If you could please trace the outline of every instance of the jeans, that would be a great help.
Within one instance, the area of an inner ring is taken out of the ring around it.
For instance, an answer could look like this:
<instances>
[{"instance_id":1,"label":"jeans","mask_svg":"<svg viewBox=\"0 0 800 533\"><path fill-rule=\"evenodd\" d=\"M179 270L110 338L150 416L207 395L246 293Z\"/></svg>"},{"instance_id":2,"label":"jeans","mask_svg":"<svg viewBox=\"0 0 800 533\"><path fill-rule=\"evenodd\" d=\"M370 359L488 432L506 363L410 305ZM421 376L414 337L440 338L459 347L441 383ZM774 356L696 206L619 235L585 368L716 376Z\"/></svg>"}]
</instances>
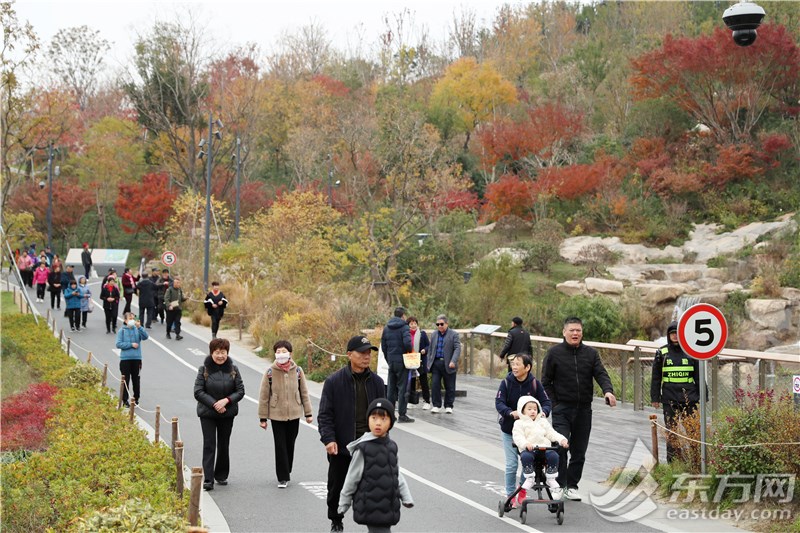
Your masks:
<instances>
[{"instance_id":1,"label":"jeans","mask_svg":"<svg viewBox=\"0 0 800 533\"><path fill-rule=\"evenodd\" d=\"M520 457L523 467L523 473L528 472L534 472L534 467L535 459L537 454L541 455L542 451L530 451L526 449L521 452ZM545 457L546 471L554 472L558 470L559 462L560 464L558 453L553 450L547 450L544 454Z\"/></svg>"},{"instance_id":2,"label":"jeans","mask_svg":"<svg viewBox=\"0 0 800 533\"><path fill-rule=\"evenodd\" d=\"M407 397L406 393L408 381L408 375L409 371L405 367L404 362L389 362L388 385L388 400L396 406L397 406L400 416L406 415L407 411Z\"/></svg>"},{"instance_id":3,"label":"jeans","mask_svg":"<svg viewBox=\"0 0 800 533\"><path fill-rule=\"evenodd\" d=\"M204 482L212 482L216 480L227 480L230 469L229 444L232 431L234 417L220 418L200 417L203 440L203 458Z\"/></svg>"},{"instance_id":4,"label":"jeans","mask_svg":"<svg viewBox=\"0 0 800 533\"><path fill-rule=\"evenodd\" d=\"M569 442L569 449L560 448L560 458L558 482L561 487L573 489L577 489L581 478L592 425L592 413L591 406L584 406L561 404L556 404L552 411L552 425L556 432L561 433ZM569 463L567 459L567 453L569 453Z\"/></svg>"},{"instance_id":5,"label":"jeans","mask_svg":"<svg viewBox=\"0 0 800 533\"><path fill-rule=\"evenodd\" d=\"M518 451L513 445L513 439L512 435L501 431L505 456L505 483L506 495L510 496L516 489L517 484L518 456ZM519 481L521 485L524 481L524 476L520 472Z\"/></svg>"},{"instance_id":6,"label":"jeans","mask_svg":"<svg viewBox=\"0 0 800 533\"><path fill-rule=\"evenodd\" d=\"M455 395L456 377L456 373L448 373L443 358L434 360L431 368L432 386L431 394L432 398L432 405L435 407L442 407L441 389L442 381L444 381L445 392L444 401L444 408L453 407Z\"/></svg>"}]
</instances>

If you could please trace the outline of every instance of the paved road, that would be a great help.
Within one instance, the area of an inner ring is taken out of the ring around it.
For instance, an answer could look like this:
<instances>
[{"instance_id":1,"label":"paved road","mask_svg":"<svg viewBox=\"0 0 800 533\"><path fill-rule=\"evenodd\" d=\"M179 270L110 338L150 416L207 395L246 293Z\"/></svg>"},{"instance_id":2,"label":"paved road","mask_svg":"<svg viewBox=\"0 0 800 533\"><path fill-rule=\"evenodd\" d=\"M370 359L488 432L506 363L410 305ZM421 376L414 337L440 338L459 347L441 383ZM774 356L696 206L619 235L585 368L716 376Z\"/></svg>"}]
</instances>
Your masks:
<instances>
[{"instance_id":1,"label":"paved road","mask_svg":"<svg viewBox=\"0 0 800 533\"><path fill-rule=\"evenodd\" d=\"M564 525L557 526L554 517L542 507L531 506L526 525L520 524L516 510L499 519L496 509L502 493L502 450L498 443L496 422L486 425L473 415L465 399L462 408L457 407L454 415L434 415L417 410L410 413L418 417L415 424L396 426L392 433L400 448L400 461L415 501L414 509L403 509L401 521L395 531L554 531L569 532L592 531L732 531L723 522L697 521L683 525L673 520L658 519L658 511L637 522L613 522L602 519L594 507L586 502L567 502ZM274 469L272 436L258 426L256 399L262 375L269 363L233 341L231 355L241 370L247 394L235 423L232 439L232 468L229 485L204 494L201 505L204 512L213 509L211 498L224 516L224 521L212 513L203 514L213 531L325 531L329 530L325 502L326 458L314 424L301 423L292 482L287 490L278 489ZM201 435L192 389L197 370L206 355L210 332L205 328L186 324L183 341L166 340L164 326L154 324L150 339L143 344L141 408L152 412L158 404L165 418L178 417L188 466L201 465ZM102 309L98 308L89 316L88 330L70 334L74 354L85 360L88 349L92 351L96 366L106 362L115 375L119 375L118 356L114 351L114 336L105 334ZM606 490L591 481L585 481L582 491L602 494ZM321 384L309 383L316 414ZM350 512L345 519L345 531L365 531L364 527L353 524ZM477 390L468 393L471 402L484 401ZM69 330L67 319L57 313L58 326ZM139 411L144 420L153 424L153 414ZM488 391L497 385L487 379L481 390ZM99 283L92 283L93 294L99 294ZM35 304L42 314L46 313L45 304ZM162 423L162 433L169 433Z\"/></svg>"}]
</instances>

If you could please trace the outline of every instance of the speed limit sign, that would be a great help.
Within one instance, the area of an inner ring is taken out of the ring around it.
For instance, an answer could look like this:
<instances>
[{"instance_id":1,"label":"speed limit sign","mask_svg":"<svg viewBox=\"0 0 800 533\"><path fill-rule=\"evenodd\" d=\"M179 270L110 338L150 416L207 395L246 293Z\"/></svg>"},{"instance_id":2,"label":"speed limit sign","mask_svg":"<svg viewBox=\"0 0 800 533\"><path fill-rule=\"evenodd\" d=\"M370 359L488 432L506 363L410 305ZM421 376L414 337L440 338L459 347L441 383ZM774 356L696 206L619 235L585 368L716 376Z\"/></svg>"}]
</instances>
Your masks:
<instances>
[{"instance_id":1,"label":"speed limit sign","mask_svg":"<svg viewBox=\"0 0 800 533\"><path fill-rule=\"evenodd\" d=\"M165 265L169 267L174 265L177 261L177 257L175 253L171 251L165 251L161 257L161 262Z\"/></svg>"},{"instance_id":2,"label":"speed limit sign","mask_svg":"<svg viewBox=\"0 0 800 533\"><path fill-rule=\"evenodd\" d=\"M726 321L720 310L711 305L701 303L690 307L681 316L678 323L678 339L681 346L687 354L697 359L709 359L720 353L724 347L727 340L728 330Z\"/></svg>"}]
</instances>

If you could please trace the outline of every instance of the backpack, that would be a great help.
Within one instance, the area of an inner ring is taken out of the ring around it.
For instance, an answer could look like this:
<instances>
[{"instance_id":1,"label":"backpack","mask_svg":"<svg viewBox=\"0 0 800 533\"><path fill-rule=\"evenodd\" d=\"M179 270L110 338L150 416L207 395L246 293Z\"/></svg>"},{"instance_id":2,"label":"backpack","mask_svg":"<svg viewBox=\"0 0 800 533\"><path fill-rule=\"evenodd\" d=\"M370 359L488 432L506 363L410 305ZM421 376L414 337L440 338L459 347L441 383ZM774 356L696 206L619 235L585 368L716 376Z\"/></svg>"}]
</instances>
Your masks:
<instances>
[{"instance_id":1,"label":"backpack","mask_svg":"<svg viewBox=\"0 0 800 533\"><path fill-rule=\"evenodd\" d=\"M270 366L267 370L267 376L269 384L270 392L270 399L272 394L272 369ZM300 390L300 386L301 368L298 366L296 366L296 371L298 387L298 391Z\"/></svg>"}]
</instances>

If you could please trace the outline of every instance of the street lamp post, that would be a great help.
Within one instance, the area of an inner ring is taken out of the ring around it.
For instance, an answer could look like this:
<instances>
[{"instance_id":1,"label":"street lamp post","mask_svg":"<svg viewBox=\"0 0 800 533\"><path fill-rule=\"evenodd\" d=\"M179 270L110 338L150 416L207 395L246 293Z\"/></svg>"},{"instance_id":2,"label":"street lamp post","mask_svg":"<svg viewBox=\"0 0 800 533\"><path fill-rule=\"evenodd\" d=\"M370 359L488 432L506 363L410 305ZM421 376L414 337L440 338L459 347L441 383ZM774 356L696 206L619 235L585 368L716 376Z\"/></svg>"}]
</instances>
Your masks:
<instances>
[{"instance_id":1,"label":"street lamp post","mask_svg":"<svg viewBox=\"0 0 800 533\"><path fill-rule=\"evenodd\" d=\"M235 240L238 241L239 239L240 211L240 182L241 160L241 139L237 136L236 143L236 173L235 192L236 196L235 215Z\"/></svg>"},{"instance_id":2,"label":"street lamp post","mask_svg":"<svg viewBox=\"0 0 800 533\"><path fill-rule=\"evenodd\" d=\"M332 208L333 203L332 202L333 174L332 158L331 154L328 154L329 167L328 178L328 196L329 204Z\"/></svg>"},{"instance_id":3,"label":"street lamp post","mask_svg":"<svg viewBox=\"0 0 800 533\"><path fill-rule=\"evenodd\" d=\"M213 154L213 136L221 140L221 131L213 132L213 127L215 123L213 119L213 113L209 113L209 118L208 135L207 139L201 139L200 145L201 151L198 155L199 159L206 155L206 193L205 216L204 260L204 275L203 280L204 286L204 290L208 290L209 284L209 272L210 238L211 206L211 177ZM220 130L223 126L221 121L217 119L216 123ZM202 149L207 142L207 155Z\"/></svg>"},{"instance_id":4,"label":"street lamp post","mask_svg":"<svg viewBox=\"0 0 800 533\"><path fill-rule=\"evenodd\" d=\"M53 158L54 154L52 140L48 146L48 205L46 217L47 219L47 247L52 250L52 209L53 199L52 194L53 172Z\"/></svg>"}]
</instances>

